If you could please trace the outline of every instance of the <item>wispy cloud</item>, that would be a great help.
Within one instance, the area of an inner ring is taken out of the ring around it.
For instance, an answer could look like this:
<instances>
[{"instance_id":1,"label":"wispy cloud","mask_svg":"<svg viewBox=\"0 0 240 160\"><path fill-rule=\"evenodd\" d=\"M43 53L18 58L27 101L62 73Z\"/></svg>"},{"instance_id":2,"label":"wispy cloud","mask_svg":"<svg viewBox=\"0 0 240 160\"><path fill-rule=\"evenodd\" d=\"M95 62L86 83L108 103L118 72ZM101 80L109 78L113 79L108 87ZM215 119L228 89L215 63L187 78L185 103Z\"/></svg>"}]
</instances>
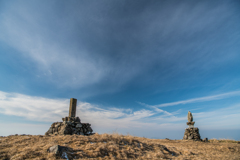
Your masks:
<instances>
[{"instance_id":1,"label":"wispy cloud","mask_svg":"<svg viewBox=\"0 0 240 160\"><path fill-rule=\"evenodd\" d=\"M140 109L136 111L132 111L131 109L121 109L113 107L108 108L104 108L97 105L84 102L78 101L77 114L83 122L89 122L96 126L101 127L107 129L116 127L121 128L130 128L134 126L141 128L144 126L163 126L169 123L173 125L182 121L185 125L186 116L181 114L181 109L173 112L169 112L155 107L151 107L150 109ZM61 118L67 116L68 112L69 100L67 99L51 99L47 98L30 96L16 93L12 93L0 92L0 114L19 116L24 117L29 120L33 121L52 122L61 120ZM228 107L229 108L203 113L193 113L194 117L198 119L212 117L219 117L218 115L221 115L225 114L227 109L231 109L225 115L228 123L232 117L227 117L227 115L236 114L239 112L239 108L235 111ZM221 97L228 95L234 95L240 92L232 92L228 93L209 97L204 99L213 99ZM214 116L214 112L215 113L219 114ZM217 119L214 121L218 121Z\"/></svg>"},{"instance_id":2,"label":"wispy cloud","mask_svg":"<svg viewBox=\"0 0 240 160\"><path fill-rule=\"evenodd\" d=\"M232 91L234 92L229 92L221 94L209 96L202 97L196 98L185 100L168 103L166 103L155 105L149 105L141 102L137 102L140 104L147 107L155 108L155 109L157 108L173 106L178 105L192 103L202 102L209 101L217 100L222 99L228 98L234 96L240 95L240 91Z\"/></svg>"},{"instance_id":3,"label":"wispy cloud","mask_svg":"<svg viewBox=\"0 0 240 160\"><path fill-rule=\"evenodd\" d=\"M150 135L156 131L152 130L170 128L175 125L175 129L179 128L180 130L181 125L177 124L173 124L174 120L172 119L163 123L153 120L155 119L151 117L159 112L152 110L144 109L140 109L136 111L132 111L132 109L124 109L112 107L108 108L101 107L97 105L84 102L78 101L77 110L77 116L79 116L82 122L86 122L91 123L93 128L95 132L103 133L110 132L117 129L117 131L124 134L129 133L136 134L142 136L146 134ZM16 93L8 93L0 91L0 114L23 117L30 121L46 122L53 123L51 122L61 121L62 117L68 116L69 99L51 99L47 98L30 96ZM47 130L49 126L45 125L45 130L42 130L41 135ZM145 131L140 131L144 128L147 128L149 132ZM5 121L4 124L0 123L1 127L5 125ZM25 123L21 125L26 126ZM170 125L168 124L173 123Z\"/></svg>"},{"instance_id":4,"label":"wispy cloud","mask_svg":"<svg viewBox=\"0 0 240 160\"><path fill-rule=\"evenodd\" d=\"M134 111L131 109L124 109L112 107L108 108L103 107L85 102L78 101L77 114L83 122L87 122L91 123L93 127L99 132L107 132L112 130L118 128L119 131L123 130L131 132L134 128L137 129L146 128L151 129L162 128L168 128L167 124L172 123L170 126L181 127L178 125L174 124L174 122L179 121L179 119L173 116L177 113L170 113L166 111L159 109L141 109ZM0 113L7 115L20 116L25 118L31 121L49 122L60 121L62 117L68 116L69 99L53 99L38 97L30 96L21 94L13 93L0 92ZM165 121L161 121L157 120L153 116L159 115L160 114Z\"/></svg>"},{"instance_id":5,"label":"wispy cloud","mask_svg":"<svg viewBox=\"0 0 240 160\"><path fill-rule=\"evenodd\" d=\"M71 86L80 87L91 84L95 83L100 80L103 76L102 70L104 70L104 65L97 65L101 62L96 63L87 56L88 52L84 49L78 50L63 45L57 40L55 36L49 38L46 34L42 33L49 29L44 30L41 25L36 22L36 19L40 21L41 17L34 15L29 15L26 10L23 9L22 6L12 12L14 13L7 12L4 14L0 21L1 26L0 29L4 31L0 39L14 48L22 53L25 59L28 60L34 61L37 69L35 77L36 76L40 78L45 79L49 82L55 85L61 84L63 86ZM20 14L21 20L16 16L16 14ZM76 58L75 54L77 54L81 58ZM10 8L11 11L14 8ZM38 30L35 33L34 30Z\"/></svg>"},{"instance_id":6,"label":"wispy cloud","mask_svg":"<svg viewBox=\"0 0 240 160\"><path fill-rule=\"evenodd\" d=\"M78 100L77 113L83 123L91 123L94 131L100 133L110 133L114 131L124 134L129 133L133 135L140 136L168 138L176 138L180 139L186 127L187 115L183 114L180 114L182 110L177 110L173 112L168 112L164 110L153 107L146 109L141 109L134 111L131 109L124 109L112 107L108 108L103 107ZM10 126L16 126L15 128L3 131L0 131L0 135L6 135L19 133L32 134L44 134L52 122L61 121L62 117L68 116L69 99L54 99L31 96L15 93L0 92L0 114L9 115L13 116L12 121L16 115L17 116L23 117L35 124L35 121L49 123L49 125L44 124L36 125L25 124L20 122L15 122L15 124ZM215 109L214 111L198 112L193 112L193 116L197 126L203 129L224 129L228 128L235 129L239 129L240 123L239 114L240 116L240 103L223 109ZM8 121L4 122L0 122L0 127L8 126Z\"/></svg>"},{"instance_id":7,"label":"wispy cloud","mask_svg":"<svg viewBox=\"0 0 240 160\"><path fill-rule=\"evenodd\" d=\"M60 118L68 115L68 111L69 101L68 99L51 99L47 98L30 96L16 93L8 93L0 91L0 113L8 115L21 116L26 118L30 120L50 122L58 120ZM92 104L85 102L78 101L77 111L77 115L81 117L84 121L88 121L96 120L96 124L100 121L104 122L104 125L110 124L112 120L113 121L121 121L125 118L125 121L135 121L140 120L143 118L147 118L157 113L153 112L155 111L142 109L133 112L131 109L121 109L113 107L105 109L97 105Z\"/></svg>"}]
</instances>

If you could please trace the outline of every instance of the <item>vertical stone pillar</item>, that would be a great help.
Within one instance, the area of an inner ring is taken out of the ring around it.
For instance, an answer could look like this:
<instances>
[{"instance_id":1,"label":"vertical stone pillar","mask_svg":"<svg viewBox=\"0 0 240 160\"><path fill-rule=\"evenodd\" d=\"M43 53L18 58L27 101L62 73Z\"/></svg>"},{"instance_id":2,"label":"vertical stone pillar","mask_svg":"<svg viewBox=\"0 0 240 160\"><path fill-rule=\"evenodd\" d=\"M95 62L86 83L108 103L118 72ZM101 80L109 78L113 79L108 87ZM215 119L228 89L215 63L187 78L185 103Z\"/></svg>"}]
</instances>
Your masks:
<instances>
[{"instance_id":1,"label":"vertical stone pillar","mask_svg":"<svg viewBox=\"0 0 240 160\"><path fill-rule=\"evenodd\" d=\"M76 109L77 103L77 99L71 98L70 100L69 113L69 117L75 117L76 115Z\"/></svg>"}]
</instances>

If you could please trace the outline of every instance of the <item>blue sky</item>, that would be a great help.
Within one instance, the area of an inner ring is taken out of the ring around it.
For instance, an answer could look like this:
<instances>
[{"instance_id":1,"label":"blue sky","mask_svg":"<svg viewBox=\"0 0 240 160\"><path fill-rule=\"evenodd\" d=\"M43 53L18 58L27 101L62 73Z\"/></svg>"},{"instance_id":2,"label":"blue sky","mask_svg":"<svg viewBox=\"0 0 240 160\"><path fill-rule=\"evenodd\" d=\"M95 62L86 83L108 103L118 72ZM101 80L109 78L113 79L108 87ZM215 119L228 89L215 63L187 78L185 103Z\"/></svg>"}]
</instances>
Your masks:
<instances>
[{"instance_id":1,"label":"blue sky","mask_svg":"<svg viewBox=\"0 0 240 160\"><path fill-rule=\"evenodd\" d=\"M60 0L44 1L0 1L0 129L0 135L19 134L44 134L52 122L59 121L68 114L69 98L78 98L77 114L83 122L91 123L94 132L103 133L117 132L123 134L129 134L151 138L161 138L182 139L186 127L187 113L191 110L195 122L195 126L199 128L202 138L227 138L240 140L240 20L240 1L206 1L186 0L182 1L172 0L168 1L142 0L135 1L119 0L96 0L66 1Z\"/></svg>"}]
</instances>

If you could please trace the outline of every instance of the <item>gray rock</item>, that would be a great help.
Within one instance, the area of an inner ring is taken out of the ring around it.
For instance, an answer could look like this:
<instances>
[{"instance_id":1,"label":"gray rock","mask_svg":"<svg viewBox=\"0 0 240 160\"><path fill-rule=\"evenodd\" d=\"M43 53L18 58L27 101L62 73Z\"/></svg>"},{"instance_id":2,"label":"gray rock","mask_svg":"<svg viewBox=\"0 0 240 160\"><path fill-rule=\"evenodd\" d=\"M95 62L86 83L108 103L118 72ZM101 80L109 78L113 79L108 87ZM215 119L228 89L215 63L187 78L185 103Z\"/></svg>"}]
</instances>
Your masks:
<instances>
[{"instance_id":1,"label":"gray rock","mask_svg":"<svg viewBox=\"0 0 240 160\"><path fill-rule=\"evenodd\" d=\"M61 131L63 134L71 135L73 130L72 131L72 127L70 125L66 125L62 127L64 128L61 129Z\"/></svg>"},{"instance_id":2,"label":"gray rock","mask_svg":"<svg viewBox=\"0 0 240 160\"><path fill-rule=\"evenodd\" d=\"M78 133L81 135L84 135L84 133L82 132Z\"/></svg>"},{"instance_id":3,"label":"gray rock","mask_svg":"<svg viewBox=\"0 0 240 160\"><path fill-rule=\"evenodd\" d=\"M198 140L202 139L200 138L199 129L197 128L186 128L185 131L183 139L187 139Z\"/></svg>"},{"instance_id":4,"label":"gray rock","mask_svg":"<svg viewBox=\"0 0 240 160\"><path fill-rule=\"evenodd\" d=\"M58 145L54 145L54 146L48 148L47 151L47 152L54 153L56 155L62 155L62 152L67 150L67 147L62 146Z\"/></svg>"},{"instance_id":5,"label":"gray rock","mask_svg":"<svg viewBox=\"0 0 240 160\"><path fill-rule=\"evenodd\" d=\"M186 135L184 135L183 139L187 139L189 137Z\"/></svg>"},{"instance_id":6,"label":"gray rock","mask_svg":"<svg viewBox=\"0 0 240 160\"><path fill-rule=\"evenodd\" d=\"M189 110L188 113L188 122L192 122L193 121L193 117L191 112Z\"/></svg>"},{"instance_id":7,"label":"gray rock","mask_svg":"<svg viewBox=\"0 0 240 160\"><path fill-rule=\"evenodd\" d=\"M81 128L82 127L82 123L81 125L80 123L76 125L77 128Z\"/></svg>"},{"instance_id":8,"label":"gray rock","mask_svg":"<svg viewBox=\"0 0 240 160\"><path fill-rule=\"evenodd\" d=\"M88 127L87 130L87 132L92 132L93 131L91 127Z\"/></svg>"},{"instance_id":9,"label":"gray rock","mask_svg":"<svg viewBox=\"0 0 240 160\"><path fill-rule=\"evenodd\" d=\"M53 132L53 128L51 126L47 132L50 134L54 133Z\"/></svg>"},{"instance_id":10,"label":"gray rock","mask_svg":"<svg viewBox=\"0 0 240 160\"><path fill-rule=\"evenodd\" d=\"M88 123L81 123L79 117L66 117L61 119L63 119L63 122L54 122L49 129L45 134L46 136L51 135L68 135L77 134L81 134L82 131L83 135L92 135L93 130L92 129L90 126L92 125Z\"/></svg>"},{"instance_id":11,"label":"gray rock","mask_svg":"<svg viewBox=\"0 0 240 160\"><path fill-rule=\"evenodd\" d=\"M79 117L75 117L74 121L77 122L79 122L80 124L81 121Z\"/></svg>"}]
</instances>

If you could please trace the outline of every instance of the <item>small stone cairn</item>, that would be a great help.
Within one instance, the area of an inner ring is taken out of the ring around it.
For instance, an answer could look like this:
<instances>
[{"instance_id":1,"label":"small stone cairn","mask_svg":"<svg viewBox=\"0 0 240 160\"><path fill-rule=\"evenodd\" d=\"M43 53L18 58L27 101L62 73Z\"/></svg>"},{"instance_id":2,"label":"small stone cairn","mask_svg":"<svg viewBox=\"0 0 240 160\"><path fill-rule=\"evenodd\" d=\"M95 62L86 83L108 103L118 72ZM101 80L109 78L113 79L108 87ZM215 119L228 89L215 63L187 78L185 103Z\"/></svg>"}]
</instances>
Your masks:
<instances>
[{"instance_id":1,"label":"small stone cairn","mask_svg":"<svg viewBox=\"0 0 240 160\"><path fill-rule=\"evenodd\" d=\"M54 122L49 129L45 134L46 135L71 135L75 134L80 135L92 135L95 133L92 133L93 131L91 127L91 124L87 123L81 123L81 121L79 117L75 117L76 113L76 111L77 99L71 98L70 101L69 112L69 116L64 118L62 118L63 122Z\"/></svg>"},{"instance_id":2,"label":"small stone cairn","mask_svg":"<svg viewBox=\"0 0 240 160\"><path fill-rule=\"evenodd\" d=\"M193 122L193 117L191 112L189 110L188 112L188 120L187 124L189 127L190 128L186 128L185 131L184 135L183 140L201 140L200 134L199 133L199 129L196 127L194 127L195 122Z\"/></svg>"}]
</instances>

